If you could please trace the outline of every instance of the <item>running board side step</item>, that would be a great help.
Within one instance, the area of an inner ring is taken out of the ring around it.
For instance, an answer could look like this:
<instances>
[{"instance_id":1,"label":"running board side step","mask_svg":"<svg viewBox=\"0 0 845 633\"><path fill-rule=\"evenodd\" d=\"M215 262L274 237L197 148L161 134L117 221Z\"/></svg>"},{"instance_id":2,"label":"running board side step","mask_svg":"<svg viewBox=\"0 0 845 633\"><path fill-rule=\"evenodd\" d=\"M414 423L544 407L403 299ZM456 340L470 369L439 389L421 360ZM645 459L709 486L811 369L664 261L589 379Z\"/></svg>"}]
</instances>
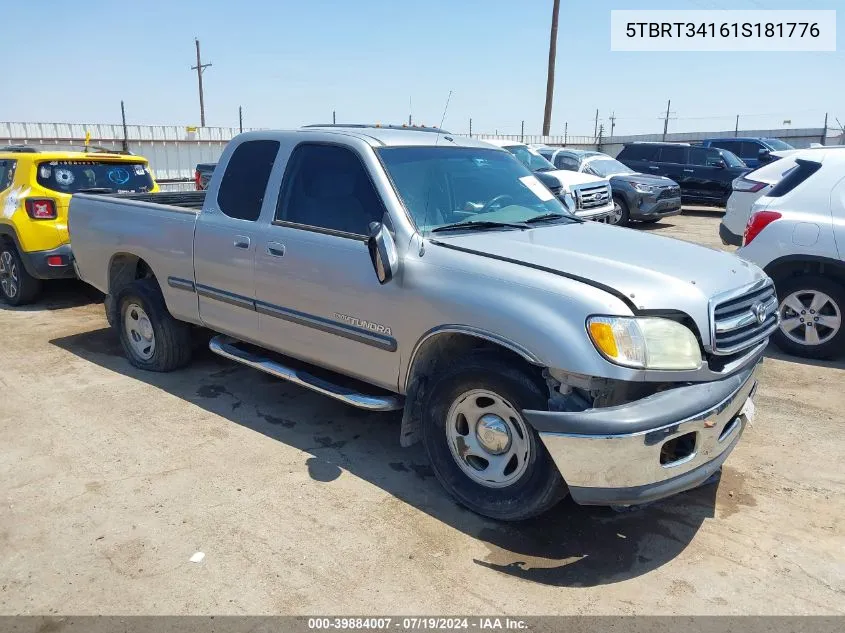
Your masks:
<instances>
[{"instance_id":1,"label":"running board side step","mask_svg":"<svg viewBox=\"0 0 845 633\"><path fill-rule=\"evenodd\" d=\"M386 395L368 395L314 376L302 370L286 366L276 360L256 354L237 347L238 340L224 335L216 335L210 340L209 347L212 352L251 367L358 408L373 411L389 411L402 409L404 405L402 397L394 394Z\"/></svg>"}]
</instances>

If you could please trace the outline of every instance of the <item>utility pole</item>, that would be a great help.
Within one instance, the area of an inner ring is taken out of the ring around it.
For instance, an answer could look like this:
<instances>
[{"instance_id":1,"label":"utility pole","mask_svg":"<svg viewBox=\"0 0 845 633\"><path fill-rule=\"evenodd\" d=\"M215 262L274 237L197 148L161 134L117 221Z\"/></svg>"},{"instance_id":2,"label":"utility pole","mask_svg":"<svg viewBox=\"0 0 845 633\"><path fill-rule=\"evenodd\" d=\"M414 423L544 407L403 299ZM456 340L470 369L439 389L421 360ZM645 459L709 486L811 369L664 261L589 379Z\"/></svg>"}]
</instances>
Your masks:
<instances>
[{"instance_id":1,"label":"utility pole","mask_svg":"<svg viewBox=\"0 0 845 633\"><path fill-rule=\"evenodd\" d=\"M611 127L611 128L610 136L611 142L614 135L615 123L615 112L613 112L610 117Z\"/></svg>"},{"instance_id":2,"label":"utility pole","mask_svg":"<svg viewBox=\"0 0 845 633\"><path fill-rule=\"evenodd\" d=\"M472 135L472 119L470 116L469 121L469 136L471 139Z\"/></svg>"},{"instance_id":3,"label":"utility pole","mask_svg":"<svg viewBox=\"0 0 845 633\"><path fill-rule=\"evenodd\" d=\"M670 112L671 100L668 100L666 114L664 121L664 127L662 140L665 141L667 136L668 128L668 124Z\"/></svg>"},{"instance_id":4,"label":"utility pole","mask_svg":"<svg viewBox=\"0 0 845 633\"><path fill-rule=\"evenodd\" d=\"M568 124L568 122L565 122L564 139L563 146L565 147L567 144Z\"/></svg>"},{"instance_id":5,"label":"utility pole","mask_svg":"<svg viewBox=\"0 0 845 633\"><path fill-rule=\"evenodd\" d=\"M595 120L594 134L594 138L596 138L598 133L598 125L599 111L597 108Z\"/></svg>"},{"instance_id":6,"label":"utility pole","mask_svg":"<svg viewBox=\"0 0 845 633\"><path fill-rule=\"evenodd\" d=\"M242 106L239 106L239 130L241 134L243 131L243 111Z\"/></svg>"},{"instance_id":7,"label":"utility pole","mask_svg":"<svg viewBox=\"0 0 845 633\"><path fill-rule=\"evenodd\" d=\"M337 111L333 110L333 116L332 120L333 124L336 124L336 112Z\"/></svg>"},{"instance_id":8,"label":"utility pole","mask_svg":"<svg viewBox=\"0 0 845 633\"><path fill-rule=\"evenodd\" d=\"M736 117L735 132L735 136L738 136L739 120L739 114L737 114Z\"/></svg>"},{"instance_id":9,"label":"utility pole","mask_svg":"<svg viewBox=\"0 0 845 633\"><path fill-rule=\"evenodd\" d=\"M521 143L524 142L524 119L521 123L521 135L520 141Z\"/></svg>"},{"instance_id":10,"label":"utility pole","mask_svg":"<svg viewBox=\"0 0 845 633\"><path fill-rule=\"evenodd\" d=\"M200 119L201 127L205 127L204 93L203 90L202 75L205 68L213 66L211 63L206 64L202 64L200 52L200 43L197 37L195 38L197 65L190 68L197 71L200 108Z\"/></svg>"},{"instance_id":11,"label":"utility pole","mask_svg":"<svg viewBox=\"0 0 845 633\"><path fill-rule=\"evenodd\" d=\"M821 144L824 145L826 140L828 125L828 113L826 112L823 132L821 138Z\"/></svg>"},{"instance_id":12,"label":"utility pole","mask_svg":"<svg viewBox=\"0 0 845 633\"><path fill-rule=\"evenodd\" d=\"M412 98L413 97L409 96L409 108L408 127L412 126Z\"/></svg>"},{"instance_id":13,"label":"utility pole","mask_svg":"<svg viewBox=\"0 0 845 633\"><path fill-rule=\"evenodd\" d=\"M558 28L558 18L559 14L560 0L554 0L553 5L553 12L551 26L548 63L546 96L545 105L543 127L543 136L549 136L550 132L554 86L554 77L556 53L556 47Z\"/></svg>"},{"instance_id":14,"label":"utility pole","mask_svg":"<svg viewBox=\"0 0 845 633\"><path fill-rule=\"evenodd\" d=\"M123 133L123 141L122 148L124 152L129 152L128 139L128 134L126 120L125 110L124 106L124 102L125 101L121 100L121 110Z\"/></svg>"},{"instance_id":15,"label":"utility pole","mask_svg":"<svg viewBox=\"0 0 845 633\"><path fill-rule=\"evenodd\" d=\"M599 127L598 131L597 144L597 148L596 146L597 151L601 151L602 146L603 142L603 136L604 128L603 124Z\"/></svg>"}]
</instances>

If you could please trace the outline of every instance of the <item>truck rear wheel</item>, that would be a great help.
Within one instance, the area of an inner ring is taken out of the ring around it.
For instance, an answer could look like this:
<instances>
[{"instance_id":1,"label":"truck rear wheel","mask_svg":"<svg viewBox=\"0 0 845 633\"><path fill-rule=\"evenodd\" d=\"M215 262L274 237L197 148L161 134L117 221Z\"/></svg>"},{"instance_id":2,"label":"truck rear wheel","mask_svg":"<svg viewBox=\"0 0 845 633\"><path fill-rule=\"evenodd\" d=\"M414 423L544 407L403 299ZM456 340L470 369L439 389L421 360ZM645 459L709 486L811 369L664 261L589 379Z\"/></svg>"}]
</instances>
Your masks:
<instances>
[{"instance_id":1,"label":"truck rear wheel","mask_svg":"<svg viewBox=\"0 0 845 633\"><path fill-rule=\"evenodd\" d=\"M41 288L41 281L33 277L27 272L15 247L9 240L0 240L0 298L5 303L12 306L19 306L28 304L34 301Z\"/></svg>"},{"instance_id":2,"label":"truck rear wheel","mask_svg":"<svg viewBox=\"0 0 845 633\"><path fill-rule=\"evenodd\" d=\"M547 397L534 379L492 352L473 353L453 364L433 380L424 403L423 440L434 472L443 487L463 505L477 513L494 519L511 521L527 519L545 512L566 495L565 483L537 434L522 416L522 409L546 409Z\"/></svg>"},{"instance_id":3,"label":"truck rear wheel","mask_svg":"<svg viewBox=\"0 0 845 633\"><path fill-rule=\"evenodd\" d=\"M193 347L190 326L175 319L168 311L159 287L155 279L148 278L138 280L124 287L116 296L119 318L117 325L125 354L132 365L141 369L160 372L168 372L183 366L190 361Z\"/></svg>"}]
</instances>

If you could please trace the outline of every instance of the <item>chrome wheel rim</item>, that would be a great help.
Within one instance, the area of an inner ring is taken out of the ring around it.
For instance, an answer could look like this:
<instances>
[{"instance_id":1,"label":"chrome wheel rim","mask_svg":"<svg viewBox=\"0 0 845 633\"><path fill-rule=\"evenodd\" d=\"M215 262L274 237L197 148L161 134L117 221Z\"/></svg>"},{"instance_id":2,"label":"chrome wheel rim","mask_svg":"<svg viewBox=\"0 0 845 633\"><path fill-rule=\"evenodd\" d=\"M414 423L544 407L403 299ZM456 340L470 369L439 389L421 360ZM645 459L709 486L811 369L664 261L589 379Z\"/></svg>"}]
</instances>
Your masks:
<instances>
[{"instance_id":1,"label":"chrome wheel rim","mask_svg":"<svg viewBox=\"0 0 845 633\"><path fill-rule=\"evenodd\" d=\"M154 332L151 321L146 313L140 305L133 303L127 306L124 315L124 328L128 342L135 354L140 358L144 360L149 360L153 355L155 351L155 341Z\"/></svg>"},{"instance_id":2,"label":"chrome wheel rim","mask_svg":"<svg viewBox=\"0 0 845 633\"><path fill-rule=\"evenodd\" d=\"M788 339L799 344L807 346L815 346L825 344L837 335L841 327L841 313L840 308L830 296L823 292L816 290L798 290L785 297L780 305L780 330Z\"/></svg>"},{"instance_id":3,"label":"chrome wheel rim","mask_svg":"<svg viewBox=\"0 0 845 633\"><path fill-rule=\"evenodd\" d=\"M622 219L623 214L621 205L614 199L614 207L612 212L609 217L609 224L615 225L619 223Z\"/></svg>"},{"instance_id":4,"label":"chrome wheel rim","mask_svg":"<svg viewBox=\"0 0 845 633\"><path fill-rule=\"evenodd\" d=\"M10 299L16 298L19 288L19 282L18 271L12 255L9 251L3 251L0 255L0 287L5 295Z\"/></svg>"},{"instance_id":5,"label":"chrome wheel rim","mask_svg":"<svg viewBox=\"0 0 845 633\"><path fill-rule=\"evenodd\" d=\"M502 488L513 484L523 475L529 463L531 447L528 437L528 428L521 415L509 402L494 392L484 389L477 389L466 392L454 400L447 414L447 439L452 456L462 472L475 482L490 488Z\"/></svg>"}]
</instances>

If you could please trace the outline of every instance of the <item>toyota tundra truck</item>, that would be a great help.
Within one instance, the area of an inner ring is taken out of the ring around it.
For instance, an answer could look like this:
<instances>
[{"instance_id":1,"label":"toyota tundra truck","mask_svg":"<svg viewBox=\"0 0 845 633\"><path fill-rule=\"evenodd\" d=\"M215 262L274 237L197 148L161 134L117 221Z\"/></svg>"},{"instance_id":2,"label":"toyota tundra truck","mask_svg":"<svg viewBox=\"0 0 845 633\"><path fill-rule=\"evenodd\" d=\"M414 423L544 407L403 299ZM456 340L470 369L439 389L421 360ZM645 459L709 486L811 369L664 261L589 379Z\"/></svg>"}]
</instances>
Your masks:
<instances>
[{"instance_id":1,"label":"toyota tundra truck","mask_svg":"<svg viewBox=\"0 0 845 633\"><path fill-rule=\"evenodd\" d=\"M131 365L151 371L172 371L189 363L192 352L192 327L214 330L209 346L214 353L370 412L402 410L398 433L402 446L422 442L438 480L459 502L477 513L499 520L519 520L545 512L568 493L579 504L624 506L653 501L700 485L713 477L737 444L751 416L762 354L779 319L773 283L758 267L731 255L681 241L578 219L510 153L477 140L434 131L329 127L242 133L227 145L206 191L169 194L73 195L68 224L79 277L106 293L106 311Z\"/></svg>"}]
</instances>

